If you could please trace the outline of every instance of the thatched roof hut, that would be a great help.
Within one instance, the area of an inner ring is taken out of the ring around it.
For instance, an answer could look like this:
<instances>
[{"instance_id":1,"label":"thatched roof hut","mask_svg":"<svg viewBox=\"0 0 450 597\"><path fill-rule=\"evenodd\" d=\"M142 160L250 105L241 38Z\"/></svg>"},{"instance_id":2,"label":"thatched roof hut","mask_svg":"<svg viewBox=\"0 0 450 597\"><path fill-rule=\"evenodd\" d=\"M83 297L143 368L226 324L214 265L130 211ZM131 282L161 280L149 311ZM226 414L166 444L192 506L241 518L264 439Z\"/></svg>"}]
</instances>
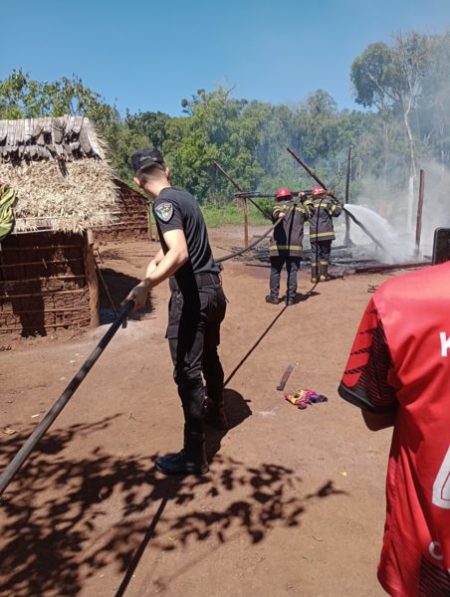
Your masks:
<instances>
[{"instance_id":1,"label":"thatched roof hut","mask_svg":"<svg viewBox=\"0 0 450 597\"><path fill-rule=\"evenodd\" d=\"M18 199L14 209L16 217L15 231L20 232L41 229L78 232L97 226L103 226L113 222L117 211L117 199L112 171L105 159L104 150L89 119L78 116L65 116L58 118L46 118L0 121L0 178L6 179L16 191Z\"/></svg>"},{"instance_id":2,"label":"thatched roof hut","mask_svg":"<svg viewBox=\"0 0 450 597\"><path fill-rule=\"evenodd\" d=\"M18 193L14 211L16 220L14 231L0 243L0 332L21 332L23 336L38 333L45 334L48 329L98 324L98 288L90 229L114 223L119 210L112 170L105 159L104 149L89 119L77 116L6 121L0 121L0 176Z\"/></svg>"}]
</instances>

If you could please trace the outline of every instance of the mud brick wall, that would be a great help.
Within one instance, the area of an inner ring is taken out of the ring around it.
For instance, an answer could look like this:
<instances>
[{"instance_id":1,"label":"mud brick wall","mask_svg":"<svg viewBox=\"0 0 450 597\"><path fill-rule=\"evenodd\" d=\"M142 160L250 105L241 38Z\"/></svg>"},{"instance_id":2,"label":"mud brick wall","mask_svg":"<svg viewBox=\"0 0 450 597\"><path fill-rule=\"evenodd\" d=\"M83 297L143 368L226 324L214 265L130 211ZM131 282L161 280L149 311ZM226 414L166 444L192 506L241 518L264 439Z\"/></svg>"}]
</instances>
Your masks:
<instances>
[{"instance_id":1,"label":"mud brick wall","mask_svg":"<svg viewBox=\"0 0 450 597\"><path fill-rule=\"evenodd\" d=\"M11 333L26 336L39 334L44 335L58 328L84 327L90 325L89 290L86 278L83 235L68 233L37 232L25 234L10 235L2 241L0 253L0 334Z\"/></svg>"},{"instance_id":2,"label":"mud brick wall","mask_svg":"<svg viewBox=\"0 0 450 597\"><path fill-rule=\"evenodd\" d=\"M118 190L118 201L119 213L117 216L117 222L107 227L96 228L94 232L96 241L127 240L149 238L149 231L148 210L146 205L145 198L126 184L116 179L114 182Z\"/></svg>"}]
</instances>

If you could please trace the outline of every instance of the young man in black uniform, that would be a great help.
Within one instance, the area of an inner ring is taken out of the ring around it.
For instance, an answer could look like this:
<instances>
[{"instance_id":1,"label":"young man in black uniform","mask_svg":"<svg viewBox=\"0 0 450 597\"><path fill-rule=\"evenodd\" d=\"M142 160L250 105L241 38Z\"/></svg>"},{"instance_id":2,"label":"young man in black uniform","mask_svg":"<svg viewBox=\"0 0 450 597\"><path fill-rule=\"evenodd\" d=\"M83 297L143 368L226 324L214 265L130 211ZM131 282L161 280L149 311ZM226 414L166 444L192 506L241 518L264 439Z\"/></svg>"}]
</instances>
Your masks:
<instances>
[{"instance_id":1,"label":"young man in black uniform","mask_svg":"<svg viewBox=\"0 0 450 597\"><path fill-rule=\"evenodd\" d=\"M227 425L223 402L223 387L224 375L217 351L220 340L220 325L225 315L226 303L219 276L219 267L214 261L208 239L206 225L196 200L187 192L171 187L169 170L164 163L161 153L155 149L148 148L137 151L132 157L132 165L135 172L135 182L149 195L155 199L152 208L161 241L161 249L148 265L144 280L133 289L127 298L135 300L135 309L143 308L150 289L169 277L171 293L167 333L174 370L174 376L184 413L184 448L178 454L159 457L156 462L157 469L166 474L202 474L208 471L205 449L204 418L218 429L225 430ZM206 406L202 372L206 382L208 401Z\"/></svg>"}]
</instances>

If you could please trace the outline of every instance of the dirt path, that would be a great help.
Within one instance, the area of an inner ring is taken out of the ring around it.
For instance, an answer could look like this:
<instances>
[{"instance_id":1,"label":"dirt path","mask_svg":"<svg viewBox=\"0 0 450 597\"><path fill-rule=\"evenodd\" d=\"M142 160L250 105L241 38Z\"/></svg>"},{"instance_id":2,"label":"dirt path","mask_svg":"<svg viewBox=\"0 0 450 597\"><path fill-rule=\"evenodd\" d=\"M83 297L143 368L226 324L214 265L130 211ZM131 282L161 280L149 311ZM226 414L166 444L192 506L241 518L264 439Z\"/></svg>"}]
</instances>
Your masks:
<instances>
[{"instance_id":1,"label":"dirt path","mask_svg":"<svg viewBox=\"0 0 450 597\"><path fill-rule=\"evenodd\" d=\"M384 478L390 435L388 431L371 434L363 428L358 410L338 399L336 390L359 318L369 297L367 289L386 278L380 275L355 276L320 285L309 299L287 309L264 303L268 282L268 269L228 261L222 279L229 302L222 337L221 355L228 378L226 400L233 428L226 434L208 433L208 450L212 458L210 473L203 478L168 479L155 472L153 461L158 454L180 449L182 417L172 378L168 349L164 336L168 290L165 284L154 291L152 312L119 332L2 500L0 514L1 594L15 596L180 596L199 597L382 596L375 577L384 516ZM74 338L14 343L11 350L0 352L0 433L2 466L10 459L70 380L107 328L100 328ZM121 274L115 281L116 299L140 275L155 245L141 242L101 247L105 270ZM324 393L330 401L299 410L285 402L275 388L288 363L297 364L286 388L310 387ZM242 240L240 229L212 231L211 238L217 257ZM300 292L309 288L306 272L301 272Z\"/></svg>"}]
</instances>

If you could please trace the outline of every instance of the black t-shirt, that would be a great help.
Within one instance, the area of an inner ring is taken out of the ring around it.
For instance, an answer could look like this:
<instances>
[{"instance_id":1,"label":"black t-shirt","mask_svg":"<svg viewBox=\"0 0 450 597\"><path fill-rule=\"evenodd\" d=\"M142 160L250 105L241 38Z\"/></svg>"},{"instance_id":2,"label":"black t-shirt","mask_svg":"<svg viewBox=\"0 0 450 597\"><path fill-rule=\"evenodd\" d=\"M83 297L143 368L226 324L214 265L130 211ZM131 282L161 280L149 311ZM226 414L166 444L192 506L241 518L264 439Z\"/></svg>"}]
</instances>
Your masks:
<instances>
[{"instance_id":1,"label":"black t-shirt","mask_svg":"<svg viewBox=\"0 0 450 597\"><path fill-rule=\"evenodd\" d=\"M180 288L190 288L195 284L195 274L219 274L219 267L214 260L209 243L206 227L203 216L195 199L190 193L171 187L163 189L153 203L152 209L159 232L161 244L164 254L169 250L162 235L167 231L176 230L183 230L185 236L190 259L175 273L175 278Z\"/></svg>"}]
</instances>

